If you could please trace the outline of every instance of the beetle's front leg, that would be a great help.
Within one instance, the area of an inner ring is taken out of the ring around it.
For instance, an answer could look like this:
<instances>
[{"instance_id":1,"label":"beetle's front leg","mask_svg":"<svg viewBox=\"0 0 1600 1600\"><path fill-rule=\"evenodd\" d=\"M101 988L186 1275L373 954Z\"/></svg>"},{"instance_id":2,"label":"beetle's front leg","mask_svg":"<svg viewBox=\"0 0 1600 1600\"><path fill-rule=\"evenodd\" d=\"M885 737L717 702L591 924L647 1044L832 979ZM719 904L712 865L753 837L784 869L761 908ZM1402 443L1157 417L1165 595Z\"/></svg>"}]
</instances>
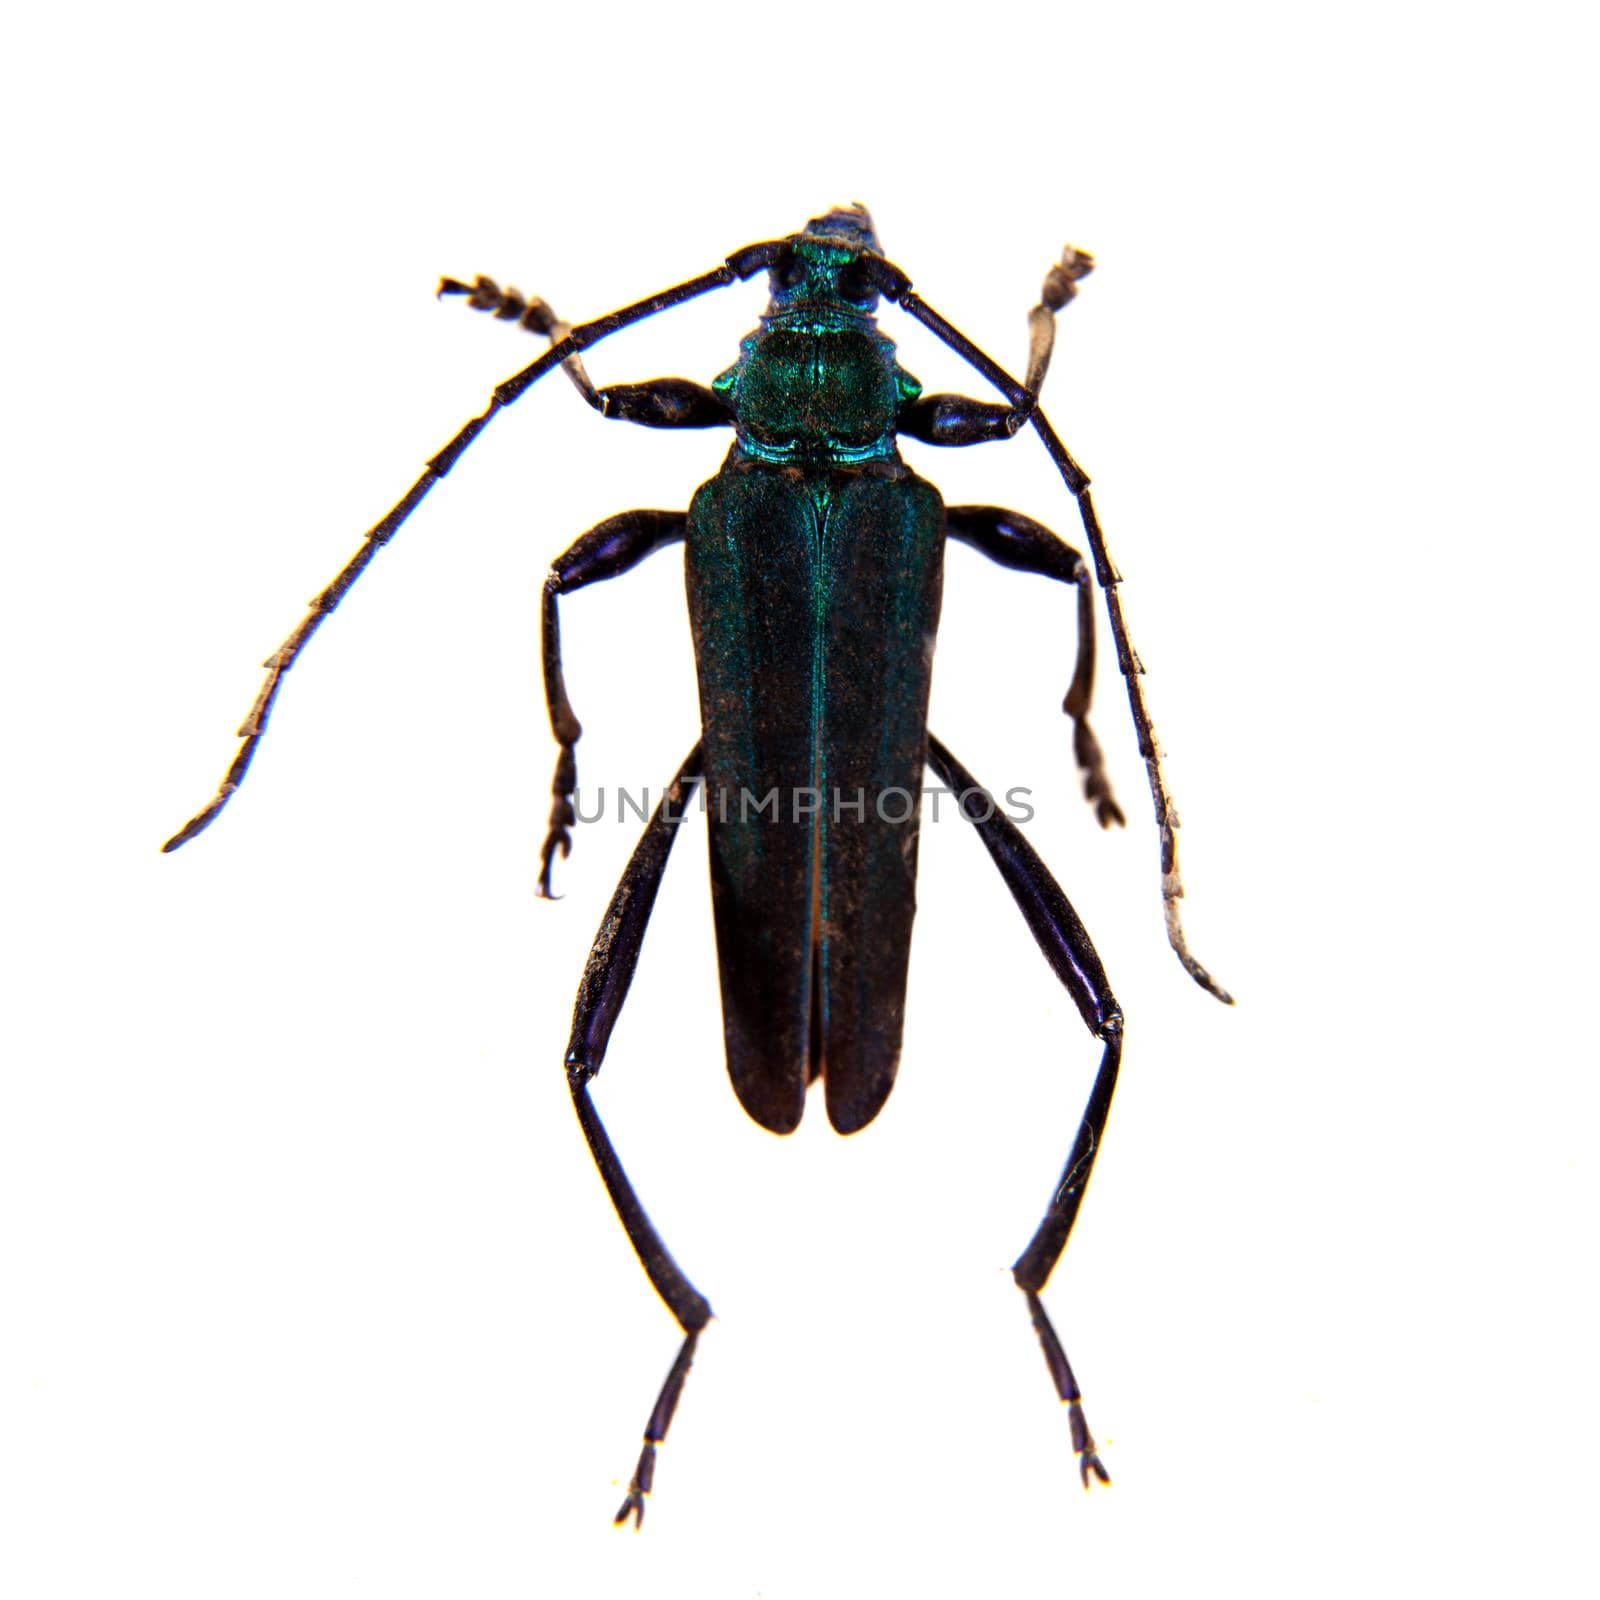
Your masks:
<instances>
[{"instance_id":1,"label":"beetle's front leg","mask_svg":"<svg viewBox=\"0 0 1600 1600\"><path fill-rule=\"evenodd\" d=\"M897 423L897 431L931 444L958 447L1012 438L1031 418L1045 379L1053 351L1056 315L1076 294L1076 282L1093 271L1093 256L1068 244L1043 281L1040 300L1029 313L1029 356L1023 392L1013 404L1002 405L956 394L938 394L919 397L903 411ZM949 332L964 340L953 328Z\"/></svg>"},{"instance_id":2,"label":"beetle's front leg","mask_svg":"<svg viewBox=\"0 0 1600 1600\"><path fill-rule=\"evenodd\" d=\"M669 377L638 383L597 388L590 379L580 354L573 354L561 365L583 399L605 417L657 428L700 428L732 425L734 418L727 404L712 389L686 379ZM472 286L449 278L440 281L439 295L464 295L470 308L486 312L558 343L572 331L543 299L524 297L514 286L503 289L493 280L480 274Z\"/></svg>"},{"instance_id":3,"label":"beetle's front leg","mask_svg":"<svg viewBox=\"0 0 1600 1600\"><path fill-rule=\"evenodd\" d=\"M1075 759L1083 776L1084 792L1103 828L1126 823L1113 793L1101 746L1088 721L1095 671L1095 634L1092 572L1086 560L1050 529L1021 513L990 506L950 506L946 512L948 534L1010 569L1073 584L1077 591L1078 641L1074 672L1063 703L1063 710L1073 721Z\"/></svg>"},{"instance_id":4,"label":"beetle's front leg","mask_svg":"<svg viewBox=\"0 0 1600 1600\"><path fill-rule=\"evenodd\" d=\"M575 746L583 731L566 692L561 656L558 605L559 596L628 571L658 548L685 538L687 514L660 510L634 510L615 515L586 532L553 564L545 583L542 601L542 655L544 684L551 729L560 747L551 791L552 801L548 830L542 846L538 894L552 899L551 877L556 853L564 859L572 850L570 829L576 819L572 802L577 782Z\"/></svg>"}]
</instances>

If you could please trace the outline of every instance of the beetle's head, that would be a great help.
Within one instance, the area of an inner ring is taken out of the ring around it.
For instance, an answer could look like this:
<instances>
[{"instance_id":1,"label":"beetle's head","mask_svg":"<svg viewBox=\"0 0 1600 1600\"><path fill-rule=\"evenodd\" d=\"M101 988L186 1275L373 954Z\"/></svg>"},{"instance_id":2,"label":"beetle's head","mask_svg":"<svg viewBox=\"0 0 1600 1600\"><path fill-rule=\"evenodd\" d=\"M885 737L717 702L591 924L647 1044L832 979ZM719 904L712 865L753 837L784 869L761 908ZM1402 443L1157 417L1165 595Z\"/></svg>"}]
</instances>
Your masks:
<instances>
[{"instance_id":1,"label":"beetle's head","mask_svg":"<svg viewBox=\"0 0 1600 1600\"><path fill-rule=\"evenodd\" d=\"M861 256L880 252L870 213L859 202L810 220L802 231L789 237L787 250L774 264L768 277L771 296L768 317L794 311L830 310L856 316L872 316L879 291L861 267Z\"/></svg>"},{"instance_id":2,"label":"beetle's head","mask_svg":"<svg viewBox=\"0 0 1600 1600\"><path fill-rule=\"evenodd\" d=\"M846 207L837 208L820 217L811 219L798 238L825 238L848 245L858 252L882 253L869 211L862 203L856 202Z\"/></svg>"}]
</instances>

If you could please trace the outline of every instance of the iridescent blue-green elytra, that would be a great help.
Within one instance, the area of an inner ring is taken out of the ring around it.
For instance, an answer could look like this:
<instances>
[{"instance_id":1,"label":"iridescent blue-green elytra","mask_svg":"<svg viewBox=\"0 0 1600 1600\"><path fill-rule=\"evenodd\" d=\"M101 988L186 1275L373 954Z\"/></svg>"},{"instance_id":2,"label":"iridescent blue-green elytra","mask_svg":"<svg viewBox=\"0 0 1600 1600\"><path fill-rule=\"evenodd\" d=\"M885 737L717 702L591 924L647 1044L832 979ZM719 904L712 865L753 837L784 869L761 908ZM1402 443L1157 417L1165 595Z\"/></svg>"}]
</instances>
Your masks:
<instances>
[{"instance_id":1,"label":"iridescent blue-green elytra","mask_svg":"<svg viewBox=\"0 0 1600 1600\"><path fill-rule=\"evenodd\" d=\"M715 382L735 414L737 439L717 476L698 490L689 512L686 571L700 690L713 890L729 1073L745 1110L767 1129L787 1133L800 1122L807 1083L821 1076L831 1124L847 1134L872 1121L892 1087L899 1053L912 918L927 707L943 574L944 508L937 491L902 462L896 445L895 417L921 390L874 321L875 292L851 269L863 250L878 249L864 211L840 210L811 222L772 276L772 301L734 366Z\"/></svg>"}]
</instances>

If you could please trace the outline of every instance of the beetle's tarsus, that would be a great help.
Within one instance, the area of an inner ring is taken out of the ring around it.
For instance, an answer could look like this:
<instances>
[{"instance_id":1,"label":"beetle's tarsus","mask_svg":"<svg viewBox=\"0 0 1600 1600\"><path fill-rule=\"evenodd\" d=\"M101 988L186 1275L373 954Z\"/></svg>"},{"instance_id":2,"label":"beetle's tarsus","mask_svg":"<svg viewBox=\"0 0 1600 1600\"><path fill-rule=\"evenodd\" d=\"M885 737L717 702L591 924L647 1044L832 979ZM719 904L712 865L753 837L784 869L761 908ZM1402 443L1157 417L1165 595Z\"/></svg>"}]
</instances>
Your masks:
<instances>
[{"instance_id":1,"label":"beetle's tarsus","mask_svg":"<svg viewBox=\"0 0 1600 1600\"><path fill-rule=\"evenodd\" d=\"M572 331L547 302L537 296L526 296L512 285L503 288L492 278L480 273L471 285L449 278L441 279L437 296L462 295L471 309L491 314L498 320L510 322L533 334L545 337L554 345L568 338ZM579 353L574 351L561 365L586 402L597 409L602 409L598 394L588 376Z\"/></svg>"},{"instance_id":2,"label":"beetle's tarsus","mask_svg":"<svg viewBox=\"0 0 1600 1600\"><path fill-rule=\"evenodd\" d=\"M1086 798L1095 806L1096 818L1102 828L1108 830L1114 826L1125 826L1126 818L1114 797L1108 790L1098 794L1087 781L1085 787Z\"/></svg>"},{"instance_id":3,"label":"beetle's tarsus","mask_svg":"<svg viewBox=\"0 0 1600 1600\"><path fill-rule=\"evenodd\" d=\"M1095 1479L1108 1487L1112 1480L1099 1457L1096 1444L1089 1430L1080 1401L1074 1398L1069 1403L1069 1420L1074 1450L1077 1455L1081 1481L1086 1492Z\"/></svg>"},{"instance_id":4,"label":"beetle's tarsus","mask_svg":"<svg viewBox=\"0 0 1600 1600\"><path fill-rule=\"evenodd\" d=\"M541 869L537 891L538 897L552 900L560 898L551 891L553 864L557 851L564 861L571 853L572 841L570 830L577 820L572 798L576 788L576 768L575 753L571 742L562 742L551 789L552 802L546 836L541 849Z\"/></svg>"},{"instance_id":5,"label":"beetle's tarsus","mask_svg":"<svg viewBox=\"0 0 1600 1600\"><path fill-rule=\"evenodd\" d=\"M656 1450L654 1443L647 1440L630 1483L626 1497L614 1517L612 1525L621 1527L631 1515L636 1530L641 1528L647 1497L653 1484Z\"/></svg>"},{"instance_id":6,"label":"beetle's tarsus","mask_svg":"<svg viewBox=\"0 0 1600 1600\"><path fill-rule=\"evenodd\" d=\"M1076 283L1091 273L1094 267L1094 258L1091 252L1078 249L1070 244L1065 244L1058 263L1052 266L1045 278L1041 291L1041 303L1052 312L1059 311L1077 294Z\"/></svg>"},{"instance_id":7,"label":"beetle's tarsus","mask_svg":"<svg viewBox=\"0 0 1600 1600\"><path fill-rule=\"evenodd\" d=\"M541 868L536 891L538 898L554 901L563 898L552 891L552 878L554 860L558 852L563 861L571 854L571 835L563 828L552 828L547 836L541 851Z\"/></svg>"},{"instance_id":8,"label":"beetle's tarsus","mask_svg":"<svg viewBox=\"0 0 1600 1600\"><path fill-rule=\"evenodd\" d=\"M1125 825L1126 819L1116 799L1100 744L1085 715L1074 718L1073 739L1074 756L1083 778L1084 797L1094 808L1097 820L1102 828Z\"/></svg>"},{"instance_id":9,"label":"beetle's tarsus","mask_svg":"<svg viewBox=\"0 0 1600 1600\"><path fill-rule=\"evenodd\" d=\"M516 321L533 333L546 334L559 327L558 339L570 331L556 316L547 303L537 297L527 297L514 287L501 288L493 278L480 274L472 285L447 277L441 278L436 297L464 296L472 309L491 313L499 320Z\"/></svg>"}]
</instances>

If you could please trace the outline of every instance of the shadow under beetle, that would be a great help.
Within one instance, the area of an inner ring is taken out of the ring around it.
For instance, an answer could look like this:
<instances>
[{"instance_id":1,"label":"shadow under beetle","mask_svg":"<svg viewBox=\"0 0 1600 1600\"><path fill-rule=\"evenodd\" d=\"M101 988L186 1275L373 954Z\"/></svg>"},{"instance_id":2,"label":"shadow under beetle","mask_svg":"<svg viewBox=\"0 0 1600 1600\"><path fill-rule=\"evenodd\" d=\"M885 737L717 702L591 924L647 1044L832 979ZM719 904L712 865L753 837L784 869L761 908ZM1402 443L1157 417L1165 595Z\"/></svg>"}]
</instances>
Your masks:
<instances>
[{"instance_id":1,"label":"shadow under beetle","mask_svg":"<svg viewBox=\"0 0 1600 1600\"><path fill-rule=\"evenodd\" d=\"M1039 1298L1074 1224L1106 1126L1122 1051L1123 1017L1083 925L1035 851L925 723L946 539L960 539L1005 566L1076 586L1077 664L1065 699L1086 794L1103 826L1123 822L1088 717L1095 663L1091 566L1049 529L1022 514L989 506L950 506L899 458L899 436L953 448L1007 439L1031 424L1078 502L1155 802L1168 939L1191 976L1221 1001L1231 999L1188 952L1180 922L1174 814L1088 481L1037 406L1060 311L1094 262L1068 246L1031 313L1027 380L1020 385L912 291L910 279L881 255L869 214L857 204L810 221L800 233L739 249L713 270L579 327L486 278L439 288L550 340L547 352L495 390L489 404L436 455L267 663L267 678L239 734L243 742L214 799L162 847L173 851L210 825L243 782L288 668L372 559L495 414L558 364L600 415L657 428L733 427L736 442L685 511L623 511L586 532L553 565L543 591L544 684L558 756L538 891L549 897L554 858L570 853L579 727L562 680L559 597L629 570L661 546L683 541L703 728L645 830L603 919L580 982L565 1065L578 1119L629 1241L685 1337L645 1427L643 1448L616 1522L641 1521L655 1466L711 1308L666 1250L625 1174L589 1095L631 980L671 845L696 783L704 783L728 1070L748 1115L776 1134L798 1126L808 1086L821 1079L829 1122L845 1135L870 1124L891 1091L900 1048L924 763L960 801L1051 966L1104 1051L1065 1169L1042 1221L1013 1269L1068 1419L1083 1483L1107 1482L1067 1356ZM708 387L677 377L595 388L581 353L618 329L764 270L771 303L734 364ZM874 319L882 295L975 366L1007 403L922 393Z\"/></svg>"}]
</instances>

